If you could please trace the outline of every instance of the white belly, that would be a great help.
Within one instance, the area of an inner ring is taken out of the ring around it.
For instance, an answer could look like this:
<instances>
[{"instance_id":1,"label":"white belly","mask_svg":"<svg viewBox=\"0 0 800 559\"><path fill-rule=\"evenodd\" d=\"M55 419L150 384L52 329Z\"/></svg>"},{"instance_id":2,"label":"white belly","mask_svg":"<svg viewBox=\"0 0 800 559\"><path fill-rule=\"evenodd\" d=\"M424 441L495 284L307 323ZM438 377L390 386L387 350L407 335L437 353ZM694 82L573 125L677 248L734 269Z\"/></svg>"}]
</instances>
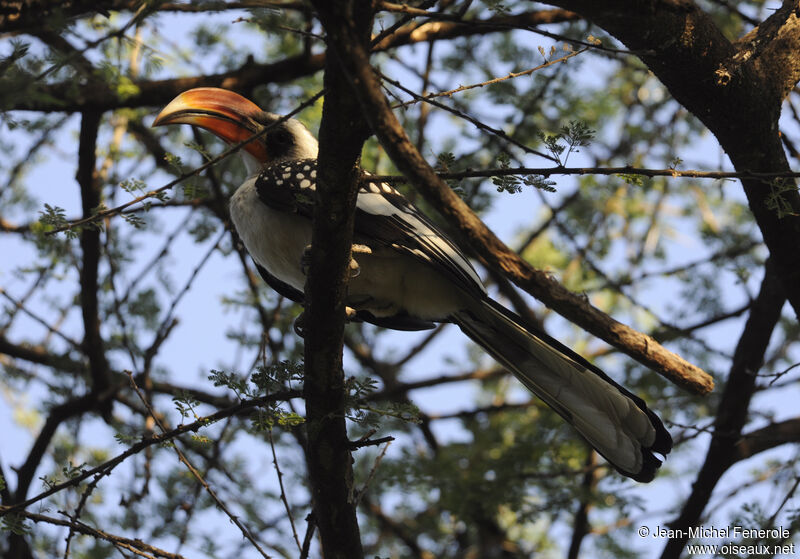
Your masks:
<instances>
[{"instance_id":1,"label":"white belly","mask_svg":"<svg viewBox=\"0 0 800 559\"><path fill-rule=\"evenodd\" d=\"M412 257L389 248L381 248L368 255L354 255L360 267L359 274L351 279L348 290L348 305L360 310L367 310L380 317L392 316L399 313L406 313L423 319L441 320L466 307L466 295L432 267ZM305 217L272 209L263 204L258 197L254 177L245 182L231 197L230 205L231 217L238 233L251 257L272 275L302 292L306 279L301 270L301 261L305 248L311 244L311 221Z\"/></svg>"},{"instance_id":2,"label":"white belly","mask_svg":"<svg viewBox=\"0 0 800 559\"><path fill-rule=\"evenodd\" d=\"M311 231L309 219L293 214L274 210L260 202L255 185L256 177L251 177L235 192L230 201L230 212L233 223L248 252L255 261L272 275L302 292L304 290L305 278L301 269L301 261L304 250L311 242Z\"/></svg>"}]
</instances>

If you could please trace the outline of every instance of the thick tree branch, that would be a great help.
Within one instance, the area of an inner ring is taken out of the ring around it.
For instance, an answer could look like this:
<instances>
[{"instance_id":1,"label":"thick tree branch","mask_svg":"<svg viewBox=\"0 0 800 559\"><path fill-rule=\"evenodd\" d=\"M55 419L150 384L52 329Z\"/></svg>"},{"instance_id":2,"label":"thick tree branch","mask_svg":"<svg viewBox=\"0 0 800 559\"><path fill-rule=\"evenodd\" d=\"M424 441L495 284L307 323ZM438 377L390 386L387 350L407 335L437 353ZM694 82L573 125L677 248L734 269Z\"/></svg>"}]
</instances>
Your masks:
<instances>
[{"instance_id":1,"label":"thick tree branch","mask_svg":"<svg viewBox=\"0 0 800 559\"><path fill-rule=\"evenodd\" d=\"M732 460L736 462L750 458L759 453L775 448L784 444L800 442L800 418L794 418L780 422L771 424L743 435L736 444L734 454Z\"/></svg>"},{"instance_id":2,"label":"thick tree branch","mask_svg":"<svg viewBox=\"0 0 800 559\"><path fill-rule=\"evenodd\" d=\"M461 37L535 27L540 25L579 20L581 16L573 12L555 9L557 10L539 10L510 15L498 15L482 20L442 21L424 22L420 23L414 22L401 27L393 33L381 40L375 46L375 50L383 50L407 44L430 41L451 39ZM438 14L417 10L409 9L409 12L415 15L435 16ZM385 8L389 3L382 3Z\"/></svg>"},{"instance_id":3,"label":"thick tree branch","mask_svg":"<svg viewBox=\"0 0 800 559\"><path fill-rule=\"evenodd\" d=\"M737 345L730 371L718 409L712 439L703 465L693 485L693 492L686 501L680 515L670 526L688 535L688 528L698 523L716 485L724 473L736 461L740 434L747 420L750 401L756 387L757 373L763 362L766 350L786 299L781 281L775 273L774 268L768 260L759 293L751 308L748 319ZM688 538L672 538L666 545L661 559L679 558Z\"/></svg>"},{"instance_id":4,"label":"thick tree branch","mask_svg":"<svg viewBox=\"0 0 800 559\"><path fill-rule=\"evenodd\" d=\"M381 86L370 65L368 53L349 37L335 37L338 49L347 55L343 60L347 71L373 130L396 165L429 202L436 207L469 242L474 251L516 284L570 320L678 384L695 392L708 393L713 387L713 379L699 368L666 349L653 339L616 321L542 272L534 269L497 238L449 186L440 179L415 148L391 110L383 94Z\"/></svg>"},{"instance_id":5,"label":"thick tree branch","mask_svg":"<svg viewBox=\"0 0 800 559\"><path fill-rule=\"evenodd\" d=\"M19 98L8 110L26 110L48 112L76 112L88 109L110 110L119 108L164 105L181 92L197 87L219 87L248 94L257 86L269 83L285 83L316 73L325 66L325 52L291 57L277 62L261 64L250 59L239 68L222 73L190 77L150 81L139 80L132 82L137 93L122 98L102 88L74 88L71 83L46 84L38 88L36 98ZM394 34L382 40L375 50L386 50L400 46L472 35L493 33L576 18L575 14L560 10L529 11L512 16L498 16L468 23L440 22L413 23L403 27Z\"/></svg>"},{"instance_id":6,"label":"thick tree branch","mask_svg":"<svg viewBox=\"0 0 800 559\"><path fill-rule=\"evenodd\" d=\"M800 8L796 0L784 0L782 7L746 35L734 43L737 49L736 61L743 64L751 58L766 87L764 93L770 97L782 100L791 92L800 79L800 19L799 15Z\"/></svg>"},{"instance_id":7,"label":"thick tree branch","mask_svg":"<svg viewBox=\"0 0 800 559\"><path fill-rule=\"evenodd\" d=\"M73 360L67 355L60 355L48 352L44 347L24 344L15 344L3 336L0 336L0 355L5 355L38 364L47 366L62 371L78 374L82 374L86 372L87 368L83 363Z\"/></svg>"},{"instance_id":8,"label":"thick tree branch","mask_svg":"<svg viewBox=\"0 0 800 559\"><path fill-rule=\"evenodd\" d=\"M578 12L616 37L639 56L669 90L675 99L704 123L715 135L737 170L743 172L783 172L789 170L778 127L782 98L800 76L800 35L795 1L785 2L782 8L737 45L729 41L711 17L690 0L603 0L549 0L550 4ZM796 315L800 316L800 205L800 196L794 182L751 179L742 179L749 203Z\"/></svg>"},{"instance_id":9,"label":"thick tree branch","mask_svg":"<svg viewBox=\"0 0 800 559\"><path fill-rule=\"evenodd\" d=\"M0 33L4 33L32 29L41 29L42 24L50 17L76 17L91 13L102 13L107 14L108 10L126 9L131 2L124 0L107 0L103 1L77 0L1 0L0 4Z\"/></svg>"},{"instance_id":10,"label":"thick tree branch","mask_svg":"<svg viewBox=\"0 0 800 559\"><path fill-rule=\"evenodd\" d=\"M99 1L77 0L1 0L0 5L0 33L21 32L39 29L44 21L52 16L73 18L95 14L109 15L109 11L135 11L142 5L142 0L105 0ZM207 1L199 4L189 3L161 3L156 6L157 11L190 13L265 8L278 8L305 11L309 8L302 2L259 0L234 1L220 0L216 2Z\"/></svg>"},{"instance_id":11,"label":"thick tree branch","mask_svg":"<svg viewBox=\"0 0 800 559\"><path fill-rule=\"evenodd\" d=\"M350 271L349 266L359 179L358 160L369 129L360 114L359 107L342 75L338 52L329 43L325 74L326 93L320 129L319 171L313 220L310 272L306 285L306 310L304 397L306 401L307 433L306 458L315 519L320 532L323 556L332 559L357 559L363 556L354 495L352 460L346 426L346 390L342 359L345 317L345 297ZM323 0L314 2L329 37L335 36L342 27L349 28L354 39L366 45L372 17L369 0L356 0L333 4Z\"/></svg>"},{"instance_id":12,"label":"thick tree branch","mask_svg":"<svg viewBox=\"0 0 800 559\"><path fill-rule=\"evenodd\" d=\"M55 407L51 410L30 451L24 463L17 471L17 485L15 491L15 503L24 501L35 473L58 427L66 420L92 410L97 405L97 400L93 394L88 394L66 402Z\"/></svg>"},{"instance_id":13,"label":"thick tree branch","mask_svg":"<svg viewBox=\"0 0 800 559\"><path fill-rule=\"evenodd\" d=\"M104 344L100 331L100 323L98 297L98 271L101 248L99 228L89 227L82 230L80 242L82 254L80 280L80 298L84 329L83 349L89 360L89 370L92 382L91 391L96 394L105 392L110 387L110 367L105 355ZM101 112L87 112L82 115L79 140L77 181L80 187L82 207L84 217L90 217L101 203L101 186L96 168L96 145L101 117ZM111 400L107 400L101 412L107 416L111 412L110 404Z\"/></svg>"}]
</instances>

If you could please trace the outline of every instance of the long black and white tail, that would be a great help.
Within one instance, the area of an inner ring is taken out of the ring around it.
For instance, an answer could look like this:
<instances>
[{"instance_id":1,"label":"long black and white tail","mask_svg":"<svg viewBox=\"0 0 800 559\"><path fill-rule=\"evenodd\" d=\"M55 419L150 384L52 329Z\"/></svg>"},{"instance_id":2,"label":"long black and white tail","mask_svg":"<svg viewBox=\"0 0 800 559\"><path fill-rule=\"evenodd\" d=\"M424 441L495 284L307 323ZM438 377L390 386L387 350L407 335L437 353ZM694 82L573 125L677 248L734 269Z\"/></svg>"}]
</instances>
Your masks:
<instances>
[{"instance_id":1,"label":"long black and white tail","mask_svg":"<svg viewBox=\"0 0 800 559\"><path fill-rule=\"evenodd\" d=\"M539 397L579 431L584 438L622 474L641 482L651 481L662 462L654 453L665 455L672 449L672 439L659 418L646 406L645 402L615 382L599 369L559 342L540 332L532 332L521 325L521 318L490 299L486 298L473 308L458 313L452 317L464 332L510 371L531 391Z\"/></svg>"}]
</instances>

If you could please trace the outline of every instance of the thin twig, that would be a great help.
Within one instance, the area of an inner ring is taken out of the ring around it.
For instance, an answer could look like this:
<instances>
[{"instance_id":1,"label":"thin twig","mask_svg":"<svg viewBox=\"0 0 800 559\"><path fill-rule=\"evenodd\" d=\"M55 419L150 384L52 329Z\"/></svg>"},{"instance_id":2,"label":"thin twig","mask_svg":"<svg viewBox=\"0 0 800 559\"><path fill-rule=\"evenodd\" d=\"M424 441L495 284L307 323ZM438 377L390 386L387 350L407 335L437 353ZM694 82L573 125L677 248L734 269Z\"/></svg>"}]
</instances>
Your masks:
<instances>
[{"instance_id":1,"label":"thin twig","mask_svg":"<svg viewBox=\"0 0 800 559\"><path fill-rule=\"evenodd\" d=\"M392 440L388 440L380 453L376 458L372 468L371 469L363 486L356 494L355 503L356 507L358 505L375 475L378 468L390 445L393 439Z\"/></svg>"},{"instance_id":2,"label":"thin twig","mask_svg":"<svg viewBox=\"0 0 800 559\"><path fill-rule=\"evenodd\" d=\"M237 526L245 538L250 541L258 552L266 559L270 559L270 556L266 553L255 539L251 532L228 507L220 498L198 470L193 465L177 445L172 445L179 459L204 488L209 495L235 526ZM128 372L129 379L133 389L156 423L164 434L167 430L150 404L135 382L132 373Z\"/></svg>"},{"instance_id":3,"label":"thin twig","mask_svg":"<svg viewBox=\"0 0 800 559\"><path fill-rule=\"evenodd\" d=\"M112 470L128 458L155 444L162 444L188 432L195 432L220 420L271 402L287 400L301 396L300 391L285 391L250 400L245 400L208 416L202 417L192 423L179 426L170 431L143 439L115 457L62 483L54 485L47 490L25 501L5 506L0 506L0 517L19 511L27 507L67 488L76 486L86 479L98 473Z\"/></svg>"},{"instance_id":4,"label":"thin twig","mask_svg":"<svg viewBox=\"0 0 800 559\"><path fill-rule=\"evenodd\" d=\"M510 137L502 130L490 126L486 124L481 120L467 114L466 112L450 107L431 98L423 99L417 94L397 81L390 78L382 73L378 73L379 77L383 80L402 90L416 99L424 100L427 103L441 109L451 113L471 123L479 129L495 135L529 153L557 162L557 158L534 149ZM393 108L402 106L402 104L396 104Z\"/></svg>"},{"instance_id":5,"label":"thin twig","mask_svg":"<svg viewBox=\"0 0 800 559\"><path fill-rule=\"evenodd\" d=\"M70 222L64 226L58 227L45 234L49 236L104 219L118 214L135 204L154 197L165 191L211 167L236 152L249 143L259 138L276 126L288 120L295 114L314 103L325 93L323 89L289 113L250 137L233 145L215 157L198 167L188 172L183 173L175 179L156 189L148 192L114 208L103 210L85 218Z\"/></svg>"},{"instance_id":6,"label":"thin twig","mask_svg":"<svg viewBox=\"0 0 800 559\"><path fill-rule=\"evenodd\" d=\"M59 526L68 527L78 532L95 538L104 540L121 547L137 555L150 558L157 557L161 557L165 559L186 559L182 555L171 553L146 543L137 539L131 539L118 536L102 531L76 520L66 520L21 510L20 515L37 523L42 522Z\"/></svg>"},{"instance_id":7,"label":"thin twig","mask_svg":"<svg viewBox=\"0 0 800 559\"><path fill-rule=\"evenodd\" d=\"M474 178L485 178L499 176L520 176L539 175L544 177L575 175L633 175L651 177L666 176L676 178L729 179L756 178L760 179L781 178L800 178L800 171L768 172L740 171L711 171L643 168L630 166L616 167L570 167L556 166L539 168L525 167L484 169L480 170L469 169L460 172L436 173L440 178L444 180ZM391 183L404 183L409 180L401 175L369 175L369 181L381 181Z\"/></svg>"},{"instance_id":8,"label":"thin twig","mask_svg":"<svg viewBox=\"0 0 800 559\"><path fill-rule=\"evenodd\" d=\"M267 430L274 465L276 470L280 491L280 496L285 508L291 527L293 536L296 542L299 551L302 553L302 546L297 533L293 516L286 494L283 482L283 476L278 463L272 432L272 428Z\"/></svg>"},{"instance_id":9,"label":"thin twig","mask_svg":"<svg viewBox=\"0 0 800 559\"><path fill-rule=\"evenodd\" d=\"M567 61L569 59L589 50L589 47L585 47L579 50L571 52L566 55L527 70L519 72L511 72L505 76L501 77L497 77L483 82L469 85L464 85L457 88L446 91L421 95L412 100L395 105L391 108L401 108L439 97L450 97L455 94L477 88L483 87L515 78L529 75L535 72L556 64Z\"/></svg>"},{"instance_id":10,"label":"thin twig","mask_svg":"<svg viewBox=\"0 0 800 559\"><path fill-rule=\"evenodd\" d=\"M22 301L18 301L15 297L11 296L4 288L0 287L0 295L8 300L17 310L21 311L29 317L43 326L50 332L61 338L75 349L80 350L81 346L80 342L72 339L50 325L43 319L25 307Z\"/></svg>"}]
</instances>

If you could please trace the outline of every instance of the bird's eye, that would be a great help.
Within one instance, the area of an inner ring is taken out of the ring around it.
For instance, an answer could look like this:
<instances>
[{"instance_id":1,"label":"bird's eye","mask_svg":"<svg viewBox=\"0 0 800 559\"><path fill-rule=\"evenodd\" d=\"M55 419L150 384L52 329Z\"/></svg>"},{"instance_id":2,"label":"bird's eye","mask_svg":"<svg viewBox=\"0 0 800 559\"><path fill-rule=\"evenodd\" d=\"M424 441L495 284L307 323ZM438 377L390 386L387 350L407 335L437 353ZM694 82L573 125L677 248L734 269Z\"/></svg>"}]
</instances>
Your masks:
<instances>
[{"instance_id":1,"label":"bird's eye","mask_svg":"<svg viewBox=\"0 0 800 559\"><path fill-rule=\"evenodd\" d=\"M268 149L273 156L285 155L293 144L293 138L290 132L283 128L279 128L271 132L267 133L265 141Z\"/></svg>"}]
</instances>

